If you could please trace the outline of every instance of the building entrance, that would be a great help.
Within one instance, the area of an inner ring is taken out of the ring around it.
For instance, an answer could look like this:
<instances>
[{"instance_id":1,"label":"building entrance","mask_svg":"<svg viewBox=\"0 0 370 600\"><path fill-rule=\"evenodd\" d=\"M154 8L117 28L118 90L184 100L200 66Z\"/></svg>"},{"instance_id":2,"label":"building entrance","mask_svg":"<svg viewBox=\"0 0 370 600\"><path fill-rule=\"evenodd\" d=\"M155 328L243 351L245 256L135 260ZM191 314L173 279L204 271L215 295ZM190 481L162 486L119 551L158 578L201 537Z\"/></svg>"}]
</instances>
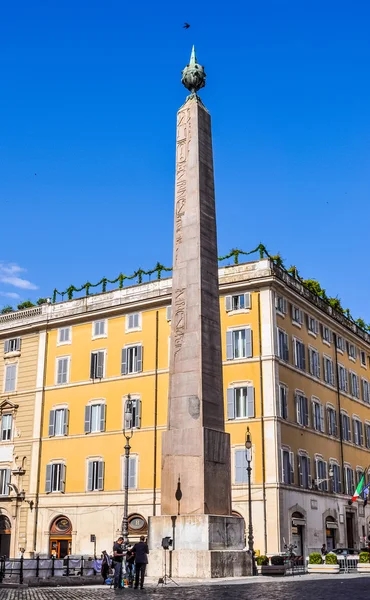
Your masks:
<instances>
[{"instance_id":1,"label":"building entrance","mask_svg":"<svg viewBox=\"0 0 370 600\"><path fill-rule=\"evenodd\" d=\"M347 547L350 548L354 548L354 514L350 512L346 512L346 521L347 543Z\"/></svg>"},{"instance_id":2,"label":"building entrance","mask_svg":"<svg viewBox=\"0 0 370 600\"><path fill-rule=\"evenodd\" d=\"M4 556L9 558L10 554L11 530L11 524L9 518L4 515L0 515L0 556Z\"/></svg>"},{"instance_id":3,"label":"building entrance","mask_svg":"<svg viewBox=\"0 0 370 600\"><path fill-rule=\"evenodd\" d=\"M63 516L58 516L53 522L50 529L50 555L56 558L63 558L71 553L72 549L72 525L69 519Z\"/></svg>"}]
</instances>

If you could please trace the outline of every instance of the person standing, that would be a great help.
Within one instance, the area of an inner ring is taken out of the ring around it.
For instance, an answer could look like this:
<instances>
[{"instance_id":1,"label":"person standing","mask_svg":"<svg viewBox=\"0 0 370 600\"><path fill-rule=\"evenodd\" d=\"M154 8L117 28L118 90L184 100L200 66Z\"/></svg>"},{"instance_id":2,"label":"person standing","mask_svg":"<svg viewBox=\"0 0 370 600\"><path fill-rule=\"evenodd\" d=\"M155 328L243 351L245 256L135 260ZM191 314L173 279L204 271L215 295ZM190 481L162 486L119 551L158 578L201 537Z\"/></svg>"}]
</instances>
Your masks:
<instances>
[{"instance_id":1,"label":"person standing","mask_svg":"<svg viewBox=\"0 0 370 600\"><path fill-rule=\"evenodd\" d=\"M326 547L326 544L324 543L321 549L321 554L324 556L328 554Z\"/></svg>"},{"instance_id":2,"label":"person standing","mask_svg":"<svg viewBox=\"0 0 370 600\"><path fill-rule=\"evenodd\" d=\"M143 589L146 567L148 563L148 557L149 551L148 546L143 535L140 538L140 542L134 545L133 551L135 554L135 584L134 588L137 589L139 585L139 577L140 579L140 588Z\"/></svg>"},{"instance_id":3,"label":"person standing","mask_svg":"<svg viewBox=\"0 0 370 600\"><path fill-rule=\"evenodd\" d=\"M114 573L114 589L123 589L122 582L122 567L123 559L124 555L122 546L123 542L123 538L124 537L120 536L113 546Z\"/></svg>"},{"instance_id":4,"label":"person standing","mask_svg":"<svg viewBox=\"0 0 370 600\"><path fill-rule=\"evenodd\" d=\"M111 565L111 561L109 556L108 553L104 550L102 554L101 574L105 584L106 579L108 578L109 572Z\"/></svg>"}]
</instances>

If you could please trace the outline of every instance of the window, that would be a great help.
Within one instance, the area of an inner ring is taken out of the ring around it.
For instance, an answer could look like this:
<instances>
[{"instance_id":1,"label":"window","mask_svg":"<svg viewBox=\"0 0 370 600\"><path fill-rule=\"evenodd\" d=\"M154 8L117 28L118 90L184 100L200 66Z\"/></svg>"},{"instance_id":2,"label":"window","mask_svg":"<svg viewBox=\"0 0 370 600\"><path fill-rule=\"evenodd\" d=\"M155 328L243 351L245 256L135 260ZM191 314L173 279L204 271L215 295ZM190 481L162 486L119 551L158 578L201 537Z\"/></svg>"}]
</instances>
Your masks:
<instances>
[{"instance_id":1,"label":"window","mask_svg":"<svg viewBox=\"0 0 370 600\"><path fill-rule=\"evenodd\" d=\"M246 386L244 387L240 387L228 388L227 393L227 411L228 419L248 418L252 418L255 416L254 403L254 386Z\"/></svg>"},{"instance_id":2,"label":"window","mask_svg":"<svg viewBox=\"0 0 370 600\"><path fill-rule=\"evenodd\" d=\"M315 377L320 378L320 359L319 352L315 349L311 347L308 348L309 356L309 368L310 374L314 376Z\"/></svg>"},{"instance_id":3,"label":"window","mask_svg":"<svg viewBox=\"0 0 370 600\"><path fill-rule=\"evenodd\" d=\"M107 325L107 321L105 320L101 320L93 322L93 338L104 337L106 337Z\"/></svg>"},{"instance_id":4,"label":"window","mask_svg":"<svg viewBox=\"0 0 370 600\"><path fill-rule=\"evenodd\" d=\"M358 419L353 417L352 421L353 427L353 440L354 444L358 446L362 446L363 444L363 431L362 422Z\"/></svg>"},{"instance_id":5,"label":"window","mask_svg":"<svg viewBox=\"0 0 370 600\"><path fill-rule=\"evenodd\" d=\"M282 472L282 482L286 484L294 484L294 453L286 449L281 449Z\"/></svg>"},{"instance_id":6,"label":"window","mask_svg":"<svg viewBox=\"0 0 370 600\"><path fill-rule=\"evenodd\" d=\"M128 430L134 428L140 428L141 424L141 400L138 398L132 399L132 418L126 420L125 411L127 400L125 397L123 406L124 414L124 429Z\"/></svg>"},{"instance_id":7,"label":"window","mask_svg":"<svg viewBox=\"0 0 370 600\"><path fill-rule=\"evenodd\" d=\"M15 391L16 387L17 365L18 364L9 364L11 365L6 365L5 370L5 384L4 391L7 392L11 392Z\"/></svg>"},{"instance_id":8,"label":"window","mask_svg":"<svg viewBox=\"0 0 370 600\"><path fill-rule=\"evenodd\" d=\"M129 458L128 484L129 489L133 489L137 488L137 469L138 457L132 454ZM123 456L123 487L125 486L125 482L126 470L127 459Z\"/></svg>"},{"instance_id":9,"label":"window","mask_svg":"<svg viewBox=\"0 0 370 600\"><path fill-rule=\"evenodd\" d=\"M332 462L331 467L333 471L333 476L332 480L333 490L334 493L341 493L341 471L340 467L337 463L333 463Z\"/></svg>"},{"instance_id":10,"label":"window","mask_svg":"<svg viewBox=\"0 0 370 600\"><path fill-rule=\"evenodd\" d=\"M321 327L322 333L322 338L324 342L331 343L332 339L332 334L330 329L326 326L322 325Z\"/></svg>"},{"instance_id":11,"label":"window","mask_svg":"<svg viewBox=\"0 0 370 600\"><path fill-rule=\"evenodd\" d=\"M339 389L342 391L347 392L348 390L348 373L346 368L339 364L338 363L339 379Z\"/></svg>"},{"instance_id":12,"label":"window","mask_svg":"<svg viewBox=\"0 0 370 600\"><path fill-rule=\"evenodd\" d=\"M167 321L171 321L172 317L172 306L170 305L166 307L166 319Z\"/></svg>"},{"instance_id":13,"label":"window","mask_svg":"<svg viewBox=\"0 0 370 600\"><path fill-rule=\"evenodd\" d=\"M308 400L303 394L297 393L296 396L296 411L297 423L303 426L308 426L309 424L308 404Z\"/></svg>"},{"instance_id":14,"label":"window","mask_svg":"<svg viewBox=\"0 0 370 600\"><path fill-rule=\"evenodd\" d=\"M366 353L364 351L360 351L360 361L361 365L365 367L367 366L366 357Z\"/></svg>"},{"instance_id":15,"label":"window","mask_svg":"<svg viewBox=\"0 0 370 600\"><path fill-rule=\"evenodd\" d=\"M9 488L8 484L10 483L11 475L11 470L2 468L1 470L0 468L0 495L3 496L8 496L9 494Z\"/></svg>"},{"instance_id":16,"label":"window","mask_svg":"<svg viewBox=\"0 0 370 600\"><path fill-rule=\"evenodd\" d=\"M226 356L227 360L246 358L252 357L252 330L249 328L242 328L244 329L232 330L226 332Z\"/></svg>"},{"instance_id":17,"label":"window","mask_svg":"<svg viewBox=\"0 0 370 600\"><path fill-rule=\"evenodd\" d=\"M56 384L58 385L62 385L68 383L69 377L69 357L61 357L56 359L57 364L56 371Z\"/></svg>"},{"instance_id":18,"label":"window","mask_svg":"<svg viewBox=\"0 0 370 600\"><path fill-rule=\"evenodd\" d=\"M69 412L67 408L58 408L50 411L49 416L49 424L48 433L49 437L58 436L63 436L67 435L68 423L68 414Z\"/></svg>"},{"instance_id":19,"label":"window","mask_svg":"<svg viewBox=\"0 0 370 600\"><path fill-rule=\"evenodd\" d=\"M306 315L307 328L309 332L314 334L315 335L318 333L319 329L319 324L317 320L309 315Z\"/></svg>"},{"instance_id":20,"label":"window","mask_svg":"<svg viewBox=\"0 0 370 600\"><path fill-rule=\"evenodd\" d=\"M233 295L225 297L225 306L227 312L246 309L251 309L251 293L244 293L246 294Z\"/></svg>"},{"instance_id":21,"label":"window","mask_svg":"<svg viewBox=\"0 0 370 600\"><path fill-rule=\"evenodd\" d=\"M369 449L370 449L370 423L365 423L364 427L365 429L365 440L366 448ZM370 482L370 479L369 480Z\"/></svg>"},{"instance_id":22,"label":"window","mask_svg":"<svg viewBox=\"0 0 370 600\"><path fill-rule=\"evenodd\" d=\"M299 485L305 489L311 488L311 473L310 458L305 454L298 454L298 461L299 481Z\"/></svg>"},{"instance_id":23,"label":"window","mask_svg":"<svg viewBox=\"0 0 370 600\"><path fill-rule=\"evenodd\" d=\"M58 329L58 344L67 344L71 343L71 327L66 327Z\"/></svg>"},{"instance_id":24,"label":"window","mask_svg":"<svg viewBox=\"0 0 370 600\"><path fill-rule=\"evenodd\" d=\"M141 326L141 314L139 313L134 313L126 316L126 330L139 329Z\"/></svg>"},{"instance_id":25,"label":"window","mask_svg":"<svg viewBox=\"0 0 370 600\"><path fill-rule=\"evenodd\" d=\"M362 398L364 402L369 404L370 402L369 386L369 382L365 379L362 379Z\"/></svg>"},{"instance_id":26,"label":"window","mask_svg":"<svg viewBox=\"0 0 370 600\"><path fill-rule=\"evenodd\" d=\"M92 460L88 462L87 487L87 491L100 491L104 489L104 462L101 460Z\"/></svg>"},{"instance_id":27,"label":"window","mask_svg":"<svg viewBox=\"0 0 370 600\"><path fill-rule=\"evenodd\" d=\"M341 336L336 336L336 346L339 351L343 352L344 350L344 346L345 346L344 342L344 338Z\"/></svg>"},{"instance_id":28,"label":"window","mask_svg":"<svg viewBox=\"0 0 370 600\"><path fill-rule=\"evenodd\" d=\"M92 433L105 431L106 409L106 405L103 403L93 403L85 406L85 412L84 433Z\"/></svg>"},{"instance_id":29,"label":"window","mask_svg":"<svg viewBox=\"0 0 370 600\"><path fill-rule=\"evenodd\" d=\"M278 329L278 352L279 358L287 362L289 358L288 335L283 331L280 329Z\"/></svg>"},{"instance_id":30,"label":"window","mask_svg":"<svg viewBox=\"0 0 370 600\"><path fill-rule=\"evenodd\" d=\"M286 386L280 384L279 387L279 407L280 417L284 419L288 419L288 390Z\"/></svg>"},{"instance_id":31,"label":"window","mask_svg":"<svg viewBox=\"0 0 370 600\"><path fill-rule=\"evenodd\" d=\"M53 463L46 466L46 472L45 491L46 493L55 492L60 492L65 493L66 465L62 463Z\"/></svg>"},{"instance_id":32,"label":"window","mask_svg":"<svg viewBox=\"0 0 370 600\"><path fill-rule=\"evenodd\" d=\"M305 347L303 343L294 337L293 340L294 356L295 366L301 370L305 370Z\"/></svg>"},{"instance_id":33,"label":"window","mask_svg":"<svg viewBox=\"0 0 370 600\"><path fill-rule=\"evenodd\" d=\"M21 345L21 341L20 337L15 338L9 339L4 341L4 353L7 353L20 351Z\"/></svg>"},{"instance_id":34,"label":"window","mask_svg":"<svg viewBox=\"0 0 370 600\"><path fill-rule=\"evenodd\" d=\"M346 465L344 469L345 473L345 494L353 496L354 490L354 474L353 470L350 466Z\"/></svg>"},{"instance_id":35,"label":"window","mask_svg":"<svg viewBox=\"0 0 370 600\"><path fill-rule=\"evenodd\" d=\"M312 401L313 424L313 428L317 431L324 432L324 409L322 405L319 401L315 400Z\"/></svg>"},{"instance_id":36,"label":"window","mask_svg":"<svg viewBox=\"0 0 370 600\"><path fill-rule=\"evenodd\" d=\"M359 379L356 373L352 372L350 372L350 392L353 397L360 398Z\"/></svg>"},{"instance_id":37,"label":"window","mask_svg":"<svg viewBox=\"0 0 370 600\"><path fill-rule=\"evenodd\" d=\"M293 323L301 325L303 322L303 311L298 307L294 305L291 305L291 314Z\"/></svg>"},{"instance_id":38,"label":"window","mask_svg":"<svg viewBox=\"0 0 370 600\"><path fill-rule=\"evenodd\" d=\"M324 371L324 381L329 384L333 386L334 384L334 371L333 362L331 358L325 356L323 357Z\"/></svg>"},{"instance_id":39,"label":"window","mask_svg":"<svg viewBox=\"0 0 370 600\"><path fill-rule=\"evenodd\" d=\"M1 440L3 441L7 441L11 440L12 434L12 426L13 418L12 414L3 414L1 422Z\"/></svg>"},{"instance_id":40,"label":"window","mask_svg":"<svg viewBox=\"0 0 370 600\"><path fill-rule=\"evenodd\" d=\"M104 377L105 357L105 350L100 350L91 353L90 370L90 379L99 379Z\"/></svg>"},{"instance_id":41,"label":"window","mask_svg":"<svg viewBox=\"0 0 370 600\"><path fill-rule=\"evenodd\" d=\"M143 349L142 345L136 345L134 346L129 346L122 349L121 374L124 375L140 372L143 370L143 361L142 359Z\"/></svg>"},{"instance_id":42,"label":"window","mask_svg":"<svg viewBox=\"0 0 370 600\"><path fill-rule=\"evenodd\" d=\"M341 416L342 432L342 436L344 441L351 441L351 434L350 421L349 417L346 413L342 413Z\"/></svg>"},{"instance_id":43,"label":"window","mask_svg":"<svg viewBox=\"0 0 370 600\"><path fill-rule=\"evenodd\" d=\"M360 482L364 474L364 472L362 468L356 468L356 487Z\"/></svg>"},{"instance_id":44,"label":"window","mask_svg":"<svg viewBox=\"0 0 370 600\"><path fill-rule=\"evenodd\" d=\"M235 479L235 484L244 484L248 483L248 473L247 468L248 464L246 458L246 449L241 449L239 450L235 450L234 455L234 459L235 473L234 471Z\"/></svg>"},{"instance_id":45,"label":"window","mask_svg":"<svg viewBox=\"0 0 370 600\"><path fill-rule=\"evenodd\" d=\"M276 310L281 314L285 315L287 312L287 301L284 297L277 295L276 294L275 304Z\"/></svg>"},{"instance_id":46,"label":"window","mask_svg":"<svg viewBox=\"0 0 370 600\"><path fill-rule=\"evenodd\" d=\"M347 350L349 358L356 360L357 355L357 351L355 346L351 343L347 342Z\"/></svg>"},{"instance_id":47,"label":"window","mask_svg":"<svg viewBox=\"0 0 370 600\"><path fill-rule=\"evenodd\" d=\"M328 479L327 470L327 462L325 461L320 457L316 458L316 484L318 489L322 491L327 491L328 489L328 484L327 477Z\"/></svg>"},{"instance_id":48,"label":"window","mask_svg":"<svg viewBox=\"0 0 370 600\"><path fill-rule=\"evenodd\" d=\"M327 410L327 433L332 436L337 437L337 426L336 411L333 407L328 407Z\"/></svg>"}]
</instances>

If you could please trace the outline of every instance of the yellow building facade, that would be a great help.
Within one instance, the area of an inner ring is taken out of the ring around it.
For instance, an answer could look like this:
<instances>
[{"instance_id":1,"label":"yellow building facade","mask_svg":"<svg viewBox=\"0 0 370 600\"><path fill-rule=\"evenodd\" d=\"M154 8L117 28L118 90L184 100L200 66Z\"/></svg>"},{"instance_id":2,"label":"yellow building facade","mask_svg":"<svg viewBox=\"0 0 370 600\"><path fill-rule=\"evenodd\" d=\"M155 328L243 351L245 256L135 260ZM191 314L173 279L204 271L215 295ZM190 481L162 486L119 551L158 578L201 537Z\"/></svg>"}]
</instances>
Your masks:
<instances>
[{"instance_id":1,"label":"yellow building facade","mask_svg":"<svg viewBox=\"0 0 370 600\"><path fill-rule=\"evenodd\" d=\"M171 279L165 279L86 297L7 315L6 326L0 321L0 336L4 343L18 336L23 344L20 357L5 358L0 371L0 384L4 390L4 366L12 360L27 361L30 381L17 379L14 391L2 395L3 400L19 406L16 420L20 422L20 406L29 417L28 427L14 445L23 442L22 453L28 457L22 483L26 497L0 496L1 514L10 515L9 506L17 504L17 515L12 518L14 552L22 541L27 554L93 554L92 535L96 536L98 552L111 547L122 528L124 476L124 407L129 393L134 403L129 478L129 527L132 540L146 532L149 517L160 514L161 436L166 427L171 307ZM219 269L225 416L225 428L231 438L232 509L248 522L248 492L244 443L247 426L252 433L252 499L255 546L261 553L283 552L285 543L293 542L302 556L326 543L330 546L361 546L369 532L370 514L361 501L348 505L357 481L370 462L369 337L270 261L269 259ZM1 441L1 452L11 442Z\"/></svg>"}]
</instances>

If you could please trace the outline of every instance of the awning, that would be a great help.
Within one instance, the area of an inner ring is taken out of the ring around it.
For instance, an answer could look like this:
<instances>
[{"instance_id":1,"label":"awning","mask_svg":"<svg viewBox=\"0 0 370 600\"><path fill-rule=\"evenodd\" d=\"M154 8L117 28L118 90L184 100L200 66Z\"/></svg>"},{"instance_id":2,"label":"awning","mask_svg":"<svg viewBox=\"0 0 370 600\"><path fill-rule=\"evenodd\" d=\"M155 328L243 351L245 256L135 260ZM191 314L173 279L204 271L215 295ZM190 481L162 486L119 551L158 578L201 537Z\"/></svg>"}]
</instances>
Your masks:
<instances>
[{"instance_id":1,"label":"awning","mask_svg":"<svg viewBox=\"0 0 370 600\"><path fill-rule=\"evenodd\" d=\"M306 525L306 520L301 518L293 518L292 521L292 525L296 526L300 525L302 526Z\"/></svg>"},{"instance_id":2,"label":"awning","mask_svg":"<svg viewBox=\"0 0 370 600\"><path fill-rule=\"evenodd\" d=\"M333 522L327 522L326 524L326 528L329 529L338 529L338 527L337 523Z\"/></svg>"}]
</instances>

